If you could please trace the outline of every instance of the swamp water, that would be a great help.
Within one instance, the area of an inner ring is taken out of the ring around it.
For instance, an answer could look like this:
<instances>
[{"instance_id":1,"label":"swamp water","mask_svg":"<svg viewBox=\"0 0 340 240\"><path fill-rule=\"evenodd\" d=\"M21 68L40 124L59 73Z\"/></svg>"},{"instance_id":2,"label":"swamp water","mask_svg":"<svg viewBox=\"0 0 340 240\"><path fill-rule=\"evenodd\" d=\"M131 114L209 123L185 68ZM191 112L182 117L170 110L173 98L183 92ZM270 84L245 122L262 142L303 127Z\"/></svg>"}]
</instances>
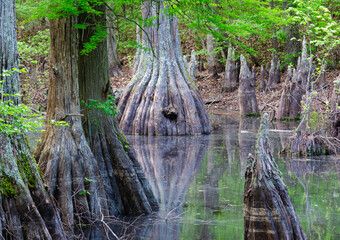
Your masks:
<instances>
[{"instance_id":1,"label":"swamp water","mask_svg":"<svg viewBox=\"0 0 340 240\"><path fill-rule=\"evenodd\" d=\"M214 131L211 135L195 136L163 137L126 136L133 148L160 205L160 209L156 214L131 217L121 217L118 224L110 226L121 239L185 240L236 239L243 239L243 206L244 174L248 153L253 153L260 119L243 119L230 115L211 115ZM286 131L276 131L276 129L285 130L291 129L295 126L287 123L271 124L270 139L272 152L281 172L301 224L308 239L340 239L340 160L333 156L326 156L314 158L284 158L277 156L285 140L292 132ZM92 228L87 232L89 239L103 239L107 236L116 239L109 232L104 233Z\"/></svg>"}]
</instances>

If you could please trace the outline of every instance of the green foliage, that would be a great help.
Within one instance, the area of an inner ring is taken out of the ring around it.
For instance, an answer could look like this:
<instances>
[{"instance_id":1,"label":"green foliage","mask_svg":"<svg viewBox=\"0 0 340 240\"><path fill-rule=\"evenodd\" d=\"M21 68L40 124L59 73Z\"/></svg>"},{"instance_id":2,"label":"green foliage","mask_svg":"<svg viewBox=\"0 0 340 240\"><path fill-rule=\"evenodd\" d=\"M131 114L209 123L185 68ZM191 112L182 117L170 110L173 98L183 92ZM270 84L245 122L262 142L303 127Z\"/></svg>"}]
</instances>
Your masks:
<instances>
[{"instance_id":1,"label":"green foliage","mask_svg":"<svg viewBox=\"0 0 340 240\"><path fill-rule=\"evenodd\" d=\"M0 133L11 134L16 133L20 134L23 132L33 131L37 131L38 128L42 127L43 123L42 117L38 116L38 114L33 113L30 108L23 104L15 104L14 100L21 96L18 94L6 94L3 89L3 81L0 81L0 97L1 95L0 104ZM20 71L16 69L10 71L4 72L3 76L10 75L15 71Z\"/></svg>"},{"instance_id":2,"label":"green foliage","mask_svg":"<svg viewBox=\"0 0 340 240\"><path fill-rule=\"evenodd\" d=\"M106 101L102 103L101 102L100 100L88 99L89 104L84 101L81 102L84 103L85 107L91 110L93 109L97 109L101 111L105 114L107 115L111 115L116 116L118 113L118 109L115 103L114 102L115 99L114 96L108 95L108 97Z\"/></svg>"},{"instance_id":3,"label":"green foliage","mask_svg":"<svg viewBox=\"0 0 340 240\"><path fill-rule=\"evenodd\" d=\"M25 63L37 64L40 59L46 57L49 53L50 49L50 44L49 29L47 29L42 31L38 31L36 35L30 37L25 41L18 41L18 50L20 57L21 60Z\"/></svg>"}]
</instances>

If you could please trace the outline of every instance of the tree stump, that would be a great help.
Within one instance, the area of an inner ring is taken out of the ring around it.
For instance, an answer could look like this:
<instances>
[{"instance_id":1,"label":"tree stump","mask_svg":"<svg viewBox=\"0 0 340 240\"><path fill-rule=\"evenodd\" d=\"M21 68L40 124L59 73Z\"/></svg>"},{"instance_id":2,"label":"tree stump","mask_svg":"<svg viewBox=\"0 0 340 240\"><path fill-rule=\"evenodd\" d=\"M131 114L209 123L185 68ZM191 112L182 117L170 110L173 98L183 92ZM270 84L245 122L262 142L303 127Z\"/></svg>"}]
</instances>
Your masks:
<instances>
[{"instance_id":1,"label":"tree stump","mask_svg":"<svg viewBox=\"0 0 340 240\"><path fill-rule=\"evenodd\" d=\"M290 199L287 189L281 178L281 174L270 150L268 135L269 130L268 125L268 115L265 114L260 127L257 139L255 158L250 154L248 160L245 176L244 199L244 240L255 239L259 239L263 240L270 239L307 239L303 231Z\"/></svg>"},{"instance_id":2,"label":"tree stump","mask_svg":"<svg viewBox=\"0 0 340 240\"><path fill-rule=\"evenodd\" d=\"M281 97L279 107L277 111L276 119L283 119L287 118L292 120L296 119L300 116L301 110L301 106L300 101L301 103L303 91L300 86L296 81L296 78L292 79L293 77L292 70L291 72L291 68L289 65L287 72L288 70L288 74L283 87L283 91ZM295 71L294 69L294 73L295 75Z\"/></svg>"},{"instance_id":3,"label":"tree stump","mask_svg":"<svg viewBox=\"0 0 340 240\"><path fill-rule=\"evenodd\" d=\"M278 83L280 83L281 74L280 73L280 61L278 57L274 52L272 55L271 65L269 71L268 79L267 84L267 88L268 90L272 90L276 88Z\"/></svg>"},{"instance_id":4,"label":"tree stump","mask_svg":"<svg viewBox=\"0 0 340 240\"><path fill-rule=\"evenodd\" d=\"M256 98L255 87L254 82L253 75L250 71L247 65L247 63L243 55L241 55L241 66L239 80L240 78L240 83L238 95L239 97L239 101L240 115L243 116L255 116L259 114L259 111Z\"/></svg>"},{"instance_id":5,"label":"tree stump","mask_svg":"<svg viewBox=\"0 0 340 240\"><path fill-rule=\"evenodd\" d=\"M165 1L161 0L160 3L149 1L143 3L143 19L157 18L157 24L144 28L143 37L143 49L150 49L152 51L142 50L134 76L123 92L118 105L120 112L118 116L120 129L127 134L152 135L179 135L208 134L211 130L211 125L201 97L194 82L189 76L184 64L180 46L180 42L176 18L166 13ZM177 118L169 118L162 110L167 107L174 107L177 111Z\"/></svg>"},{"instance_id":6,"label":"tree stump","mask_svg":"<svg viewBox=\"0 0 340 240\"><path fill-rule=\"evenodd\" d=\"M229 46L227 60L225 68L225 74L222 83L222 91L227 92L232 92L236 90L238 85L239 79L238 69L236 65L235 56L235 49L231 46Z\"/></svg>"}]
</instances>

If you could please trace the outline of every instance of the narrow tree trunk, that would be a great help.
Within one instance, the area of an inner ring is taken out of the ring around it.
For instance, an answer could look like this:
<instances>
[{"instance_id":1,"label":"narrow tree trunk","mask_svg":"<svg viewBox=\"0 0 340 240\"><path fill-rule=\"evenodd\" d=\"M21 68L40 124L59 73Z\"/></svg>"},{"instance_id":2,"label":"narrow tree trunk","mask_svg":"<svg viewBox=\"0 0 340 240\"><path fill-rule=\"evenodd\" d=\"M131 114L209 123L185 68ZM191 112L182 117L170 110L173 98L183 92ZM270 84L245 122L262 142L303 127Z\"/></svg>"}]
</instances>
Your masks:
<instances>
[{"instance_id":1,"label":"narrow tree trunk","mask_svg":"<svg viewBox=\"0 0 340 240\"><path fill-rule=\"evenodd\" d=\"M265 75L265 71L263 66L261 64L260 79L261 79L260 86L260 91L264 91L266 88Z\"/></svg>"},{"instance_id":2,"label":"narrow tree trunk","mask_svg":"<svg viewBox=\"0 0 340 240\"><path fill-rule=\"evenodd\" d=\"M158 4L148 1L143 4L143 18L146 19L152 17L158 16L158 22L153 26L143 28L147 32L143 34L143 47L152 49L152 51L142 51L137 69L131 81L125 89L120 99L118 107L120 110L119 121L121 130L125 133L130 134L153 135L173 135L196 134L206 134L211 132L211 125L202 100L194 82L188 76L183 60L180 48L180 42L176 18L164 12L165 8L163 0Z\"/></svg>"},{"instance_id":3,"label":"narrow tree trunk","mask_svg":"<svg viewBox=\"0 0 340 240\"><path fill-rule=\"evenodd\" d=\"M108 33L107 38L108 58L108 62L109 68L108 66L109 72L109 77L117 77L121 75L123 75L122 66L118 55L118 51L116 37L114 26L114 17L113 13L109 10L108 9L107 20L107 29Z\"/></svg>"},{"instance_id":4,"label":"narrow tree trunk","mask_svg":"<svg viewBox=\"0 0 340 240\"><path fill-rule=\"evenodd\" d=\"M239 96L239 101L240 115L243 116L258 115L259 111L256 98L255 88L254 84L253 75L250 71L247 65L247 63L243 55L241 55L241 66L239 80L240 78L240 85L238 94Z\"/></svg>"},{"instance_id":5,"label":"narrow tree trunk","mask_svg":"<svg viewBox=\"0 0 340 240\"><path fill-rule=\"evenodd\" d=\"M268 126L268 117L266 113L260 127L256 147L256 154L254 159L252 155L249 155L245 176L244 199L244 239L307 239L303 231L292 204L287 190L282 180L280 172L270 150L268 136L269 129Z\"/></svg>"},{"instance_id":6,"label":"narrow tree trunk","mask_svg":"<svg viewBox=\"0 0 340 240\"><path fill-rule=\"evenodd\" d=\"M222 83L222 91L227 92L232 92L236 90L238 85L239 79L239 75L238 70L236 65L235 54L235 49L231 46L229 46L227 60L225 68L225 74Z\"/></svg>"},{"instance_id":7,"label":"narrow tree trunk","mask_svg":"<svg viewBox=\"0 0 340 240\"><path fill-rule=\"evenodd\" d=\"M54 203L45 189L40 174L37 164L31 154L28 143L24 134L8 134L0 129L0 234L0 238L5 239L66 239L65 233L57 210ZM4 0L0 2L0 82L3 82L3 88L0 97L12 101L15 105L19 104L19 97L7 96L2 96L2 94L19 94L19 74L16 72L8 76L4 76L4 71L11 71L15 68L18 68L17 39L16 30L15 7L15 2L11 0Z\"/></svg>"}]
</instances>

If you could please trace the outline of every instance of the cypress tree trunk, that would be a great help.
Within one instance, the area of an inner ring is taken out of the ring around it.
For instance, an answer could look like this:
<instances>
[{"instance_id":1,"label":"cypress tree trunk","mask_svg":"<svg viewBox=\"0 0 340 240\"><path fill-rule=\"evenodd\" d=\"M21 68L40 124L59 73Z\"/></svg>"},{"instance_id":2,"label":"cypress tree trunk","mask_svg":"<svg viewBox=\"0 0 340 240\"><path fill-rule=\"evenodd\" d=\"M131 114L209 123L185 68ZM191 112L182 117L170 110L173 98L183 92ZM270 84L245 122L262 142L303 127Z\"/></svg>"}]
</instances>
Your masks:
<instances>
[{"instance_id":1,"label":"cypress tree trunk","mask_svg":"<svg viewBox=\"0 0 340 240\"><path fill-rule=\"evenodd\" d=\"M135 156L123 134L119 130L118 123L114 116L108 115L101 110L84 108L84 118L82 119L86 137L99 166L102 174L107 181L107 193L112 187L111 193L112 197L116 198L122 203L124 213L139 213L150 212L158 207L150 187L138 163L135 158ZM81 55L79 61L80 99L85 102L91 99L99 100L103 102L109 99L109 95L113 95L108 75L107 50L106 42L102 42L88 55ZM83 44L89 41L94 32L94 29L87 29L81 32ZM102 22L106 20L102 18L92 19L92 22ZM83 16L83 21L89 21L88 16ZM118 194L117 189L119 192L121 200L116 197ZM82 49L82 44L79 49Z\"/></svg>"},{"instance_id":2,"label":"cypress tree trunk","mask_svg":"<svg viewBox=\"0 0 340 240\"><path fill-rule=\"evenodd\" d=\"M0 136L0 227L0 238L7 239L66 239L59 215L54 203L46 191L41 178L37 164L32 156L26 139L24 134L9 134L1 131ZM3 94L19 94L19 75L17 72L5 77L3 72L13 70L13 68L18 68L17 39L16 30L15 7L15 2L11 0L4 0L0 2L0 81L3 82ZM15 105L19 104L19 97L6 96L2 96L0 91L0 96L7 100L11 100Z\"/></svg>"},{"instance_id":3,"label":"cypress tree trunk","mask_svg":"<svg viewBox=\"0 0 340 240\"><path fill-rule=\"evenodd\" d=\"M127 155L124 149L124 145L128 146L113 120L99 111L84 109L84 119L81 119L80 100L96 99L101 101L105 98L110 86L108 75L107 50L106 41L102 42L88 57L79 56L79 33L74 27L78 22L77 16L66 19L51 20L51 68L48 106L46 123L47 127L36 150L36 156L42 168L47 183L51 192L57 200L60 208L63 222L71 227L76 223L86 222L121 213L134 213L151 212L156 205L150 189L138 165ZM66 121L71 127L59 127L49 124L49 120ZM89 41L90 30L81 31L83 41ZM105 24L105 13L100 21Z\"/></svg>"},{"instance_id":4,"label":"cypress tree trunk","mask_svg":"<svg viewBox=\"0 0 340 240\"><path fill-rule=\"evenodd\" d=\"M107 32L108 30L107 43L108 53L109 77L117 77L123 75L122 67L118 54L117 44L115 31L114 28L114 17L113 13L109 10L108 9L107 20Z\"/></svg>"},{"instance_id":5,"label":"cypress tree trunk","mask_svg":"<svg viewBox=\"0 0 340 240\"><path fill-rule=\"evenodd\" d=\"M135 73L131 81L125 89L120 99L118 107L121 114L119 118L121 130L125 133L130 134L153 135L173 135L196 134L206 134L211 132L211 126L208 116L204 108L204 104L196 87L194 82L188 77L188 73L185 67L181 53L179 35L177 25L177 19L165 12L164 0L157 3L149 1L143 3L143 18L157 17L157 24L155 21L153 26L144 28L143 37L143 47L152 49L152 51L142 50Z\"/></svg>"}]
</instances>

